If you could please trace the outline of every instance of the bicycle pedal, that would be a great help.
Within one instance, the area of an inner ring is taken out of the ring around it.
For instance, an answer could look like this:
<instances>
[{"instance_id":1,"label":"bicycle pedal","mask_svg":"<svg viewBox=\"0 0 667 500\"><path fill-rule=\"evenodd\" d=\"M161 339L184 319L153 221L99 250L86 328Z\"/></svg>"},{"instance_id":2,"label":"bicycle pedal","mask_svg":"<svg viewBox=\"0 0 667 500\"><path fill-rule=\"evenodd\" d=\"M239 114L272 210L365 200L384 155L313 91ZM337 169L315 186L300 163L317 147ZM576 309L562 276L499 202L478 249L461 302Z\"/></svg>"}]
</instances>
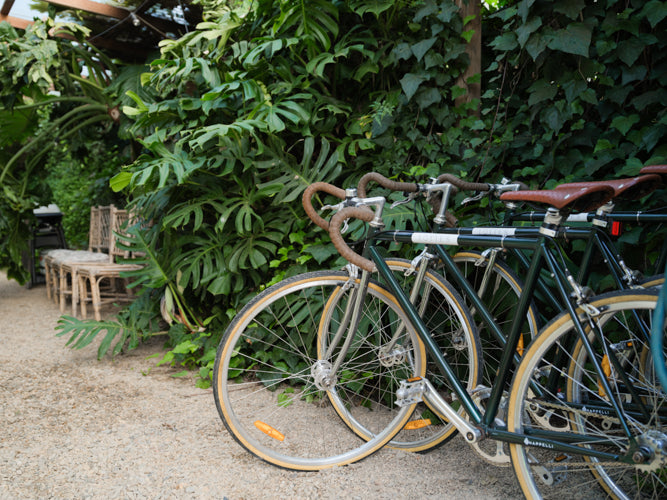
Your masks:
<instances>
[{"instance_id":1,"label":"bicycle pedal","mask_svg":"<svg viewBox=\"0 0 667 500\"><path fill-rule=\"evenodd\" d=\"M416 377L406 380L402 380L399 387L396 392L397 399L396 404L401 407L421 402L425 387L424 379L420 377Z\"/></svg>"}]
</instances>

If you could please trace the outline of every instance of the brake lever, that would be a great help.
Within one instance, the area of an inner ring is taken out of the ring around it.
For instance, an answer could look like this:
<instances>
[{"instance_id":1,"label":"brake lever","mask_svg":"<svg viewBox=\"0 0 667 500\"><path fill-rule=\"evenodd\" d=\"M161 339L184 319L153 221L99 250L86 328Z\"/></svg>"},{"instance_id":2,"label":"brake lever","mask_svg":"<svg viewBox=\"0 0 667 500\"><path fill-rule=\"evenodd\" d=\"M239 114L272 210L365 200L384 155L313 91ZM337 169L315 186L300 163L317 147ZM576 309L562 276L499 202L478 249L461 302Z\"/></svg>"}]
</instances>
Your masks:
<instances>
[{"instance_id":1,"label":"brake lever","mask_svg":"<svg viewBox=\"0 0 667 500\"><path fill-rule=\"evenodd\" d=\"M326 210L332 210L335 212L337 212L346 206L345 201L335 205L323 205L319 210L320 212L324 212Z\"/></svg>"},{"instance_id":2,"label":"brake lever","mask_svg":"<svg viewBox=\"0 0 667 500\"><path fill-rule=\"evenodd\" d=\"M475 196L466 198L461 202L461 206L471 202L481 200L488 193L484 192L481 192Z\"/></svg>"},{"instance_id":3,"label":"brake lever","mask_svg":"<svg viewBox=\"0 0 667 500\"><path fill-rule=\"evenodd\" d=\"M410 193L405 199L396 201L397 202L392 203L391 207L392 209L398 206L410 203L411 202L415 199L419 193Z\"/></svg>"},{"instance_id":4,"label":"brake lever","mask_svg":"<svg viewBox=\"0 0 667 500\"><path fill-rule=\"evenodd\" d=\"M337 212L346 207L353 206L358 206L351 200L345 200L340 203L333 205L324 205L320 208L320 212L324 212L326 210L331 210ZM347 218L343 223L340 230L341 234L345 234L349 228L349 222Z\"/></svg>"}]
</instances>

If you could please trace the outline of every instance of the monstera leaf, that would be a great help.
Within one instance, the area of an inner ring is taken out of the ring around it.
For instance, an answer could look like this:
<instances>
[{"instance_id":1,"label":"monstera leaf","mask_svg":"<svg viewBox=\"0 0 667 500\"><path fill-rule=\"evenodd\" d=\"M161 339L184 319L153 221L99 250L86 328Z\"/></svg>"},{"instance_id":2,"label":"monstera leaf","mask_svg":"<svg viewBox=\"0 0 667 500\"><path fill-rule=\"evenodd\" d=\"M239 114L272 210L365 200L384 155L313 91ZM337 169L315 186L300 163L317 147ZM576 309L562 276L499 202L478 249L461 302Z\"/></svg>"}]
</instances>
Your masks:
<instances>
[{"instance_id":1,"label":"monstera leaf","mask_svg":"<svg viewBox=\"0 0 667 500\"><path fill-rule=\"evenodd\" d=\"M269 182L259 185L260 188L272 186L276 191L275 201L281 203L289 203L299 198L307 186L318 181L329 181L334 179L341 173L342 167L336 150L331 148L331 143L324 137L317 140L312 137L306 137L302 142L294 146L293 150L300 146L300 160L296 159L291 155L282 152L280 147L274 147L275 157L255 164L258 169L270 170L274 172L283 172L278 177L272 178Z\"/></svg>"}]
</instances>

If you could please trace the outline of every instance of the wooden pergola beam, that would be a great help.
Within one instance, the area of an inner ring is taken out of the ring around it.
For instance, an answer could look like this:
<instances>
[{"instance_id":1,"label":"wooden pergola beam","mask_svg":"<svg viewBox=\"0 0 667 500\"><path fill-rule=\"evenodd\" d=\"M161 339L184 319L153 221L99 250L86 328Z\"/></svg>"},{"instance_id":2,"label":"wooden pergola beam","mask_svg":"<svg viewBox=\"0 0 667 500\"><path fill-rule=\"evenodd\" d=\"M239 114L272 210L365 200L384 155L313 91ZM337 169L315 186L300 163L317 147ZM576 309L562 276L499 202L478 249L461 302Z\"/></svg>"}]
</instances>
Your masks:
<instances>
[{"instance_id":1,"label":"wooden pergola beam","mask_svg":"<svg viewBox=\"0 0 667 500\"><path fill-rule=\"evenodd\" d=\"M90 0L44 0L46 2L72 9L77 9L107 17L118 19L125 19L130 15L132 11L115 7ZM153 30L157 30L159 34L170 32L178 33L182 26L177 23L153 17L145 13L155 2L148 2L140 11L136 11L137 18L142 20L143 23ZM13 2L15 0L4 0Z\"/></svg>"},{"instance_id":2,"label":"wooden pergola beam","mask_svg":"<svg viewBox=\"0 0 667 500\"><path fill-rule=\"evenodd\" d=\"M45 0L46 2L61 6L70 9L76 9L117 19L124 19L130 14L129 10L119 8L89 0ZM7 21L14 27L20 29L25 29L28 25L32 24L32 21L14 17L9 15L15 0L4 0L0 9L0 21Z\"/></svg>"},{"instance_id":3,"label":"wooden pergola beam","mask_svg":"<svg viewBox=\"0 0 667 500\"><path fill-rule=\"evenodd\" d=\"M118 19L124 19L130 14L130 10L123 9L89 0L43 0L49 3L72 9L81 10L101 15Z\"/></svg>"},{"instance_id":4,"label":"wooden pergola beam","mask_svg":"<svg viewBox=\"0 0 667 500\"><path fill-rule=\"evenodd\" d=\"M48 3L71 9L84 11L104 17L120 20L119 25L128 18L133 11L115 7L90 0L43 0ZM134 58L147 57L151 49L132 42L123 42L111 37L101 38L92 35L90 43L98 48L102 48L125 54L133 54ZM178 34L183 26L175 22L153 17L145 12L156 2L145 2L141 9L136 11L137 20L156 33L161 36L170 32ZM0 0L0 21L8 21L13 27L24 30L33 23L33 21L9 16L15 0ZM57 37L72 38L61 32Z\"/></svg>"},{"instance_id":5,"label":"wooden pergola beam","mask_svg":"<svg viewBox=\"0 0 667 500\"><path fill-rule=\"evenodd\" d=\"M14 3L14 0L5 0L3 3L2 7L0 9L0 16L7 17L9 14Z\"/></svg>"},{"instance_id":6,"label":"wooden pergola beam","mask_svg":"<svg viewBox=\"0 0 667 500\"><path fill-rule=\"evenodd\" d=\"M31 21L2 14L0 14L0 22L7 21L12 27L25 30L29 25L33 24L33 21Z\"/></svg>"},{"instance_id":7,"label":"wooden pergola beam","mask_svg":"<svg viewBox=\"0 0 667 500\"><path fill-rule=\"evenodd\" d=\"M140 58L147 56L151 52L144 47L134 44L126 43L101 38L89 43L98 48L103 48L113 50L122 53L131 53ZM15 28L20 29L25 29L35 22L18 18L0 14L0 22L7 21ZM65 33L58 33L56 36L60 38L64 38L72 40L77 40L73 37Z\"/></svg>"}]
</instances>

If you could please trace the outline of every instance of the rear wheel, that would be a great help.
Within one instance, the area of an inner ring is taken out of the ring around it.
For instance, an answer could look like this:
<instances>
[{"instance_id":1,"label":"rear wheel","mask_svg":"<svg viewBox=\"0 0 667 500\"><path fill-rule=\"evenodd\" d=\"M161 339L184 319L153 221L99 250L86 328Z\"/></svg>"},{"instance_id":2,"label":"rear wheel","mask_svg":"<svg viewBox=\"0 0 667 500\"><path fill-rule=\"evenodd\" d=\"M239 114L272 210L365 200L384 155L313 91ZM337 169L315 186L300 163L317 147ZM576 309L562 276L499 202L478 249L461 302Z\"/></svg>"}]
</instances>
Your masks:
<instances>
[{"instance_id":1,"label":"rear wheel","mask_svg":"<svg viewBox=\"0 0 667 500\"><path fill-rule=\"evenodd\" d=\"M590 303L602 313L594 319L603 334L601 339L589 328L590 352L575 333L572 319L566 314L556 317L533 342L525 354L512 383L508 413L508 430L527 435L523 443L509 445L514 468L524 493L529 498L591 498L607 495L617 498L667 498L667 398L656 382L646 334L650 329L652 313L656 306L657 291L615 292L599 296ZM581 453L563 452L538 439L545 436L560 442L578 443ZM610 395L618 402L631 433L630 438L621 427L621 418L612 407ZM601 458L590 455L597 452L611 454ZM629 460L615 459L615 454Z\"/></svg>"}]
</instances>

